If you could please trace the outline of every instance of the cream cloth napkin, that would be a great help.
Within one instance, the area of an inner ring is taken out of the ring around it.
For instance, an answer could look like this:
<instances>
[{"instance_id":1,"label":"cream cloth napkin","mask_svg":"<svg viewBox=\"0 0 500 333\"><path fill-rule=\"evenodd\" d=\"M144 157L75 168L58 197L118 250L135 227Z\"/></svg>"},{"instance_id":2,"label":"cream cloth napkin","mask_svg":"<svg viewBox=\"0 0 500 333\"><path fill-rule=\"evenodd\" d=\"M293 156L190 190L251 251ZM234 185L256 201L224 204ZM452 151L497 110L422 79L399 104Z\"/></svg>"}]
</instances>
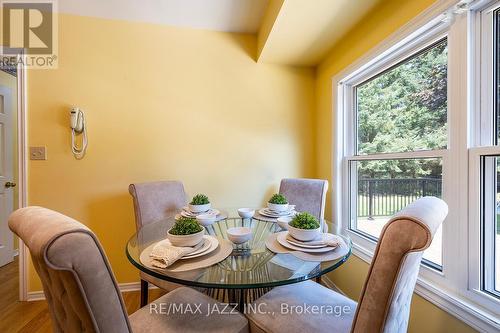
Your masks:
<instances>
[{"instance_id":1,"label":"cream cloth napkin","mask_svg":"<svg viewBox=\"0 0 500 333\"><path fill-rule=\"evenodd\" d=\"M152 259L151 263L153 267L163 268L163 269L168 267L184 256L189 254L199 249L204 243L206 239L203 239L200 243L193 247L177 247L170 244L169 242L163 241L158 242L153 248L150 254L150 256Z\"/></svg>"},{"instance_id":2,"label":"cream cloth napkin","mask_svg":"<svg viewBox=\"0 0 500 333\"><path fill-rule=\"evenodd\" d=\"M303 241L295 239L289 232L286 237L286 239L292 243L293 245L293 243L301 245L318 246L329 246L335 248L339 246L340 242L338 238L331 234L323 233L318 237L315 239L311 241Z\"/></svg>"}]
</instances>

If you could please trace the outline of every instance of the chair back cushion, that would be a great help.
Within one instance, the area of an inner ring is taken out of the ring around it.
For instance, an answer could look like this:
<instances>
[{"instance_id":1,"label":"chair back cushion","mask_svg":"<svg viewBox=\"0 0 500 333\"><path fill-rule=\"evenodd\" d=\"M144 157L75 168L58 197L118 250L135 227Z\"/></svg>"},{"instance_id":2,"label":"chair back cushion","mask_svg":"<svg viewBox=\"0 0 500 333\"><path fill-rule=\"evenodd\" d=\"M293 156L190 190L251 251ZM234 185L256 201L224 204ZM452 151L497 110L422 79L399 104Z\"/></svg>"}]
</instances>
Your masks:
<instances>
[{"instance_id":1,"label":"chair back cushion","mask_svg":"<svg viewBox=\"0 0 500 333\"><path fill-rule=\"evenodd\" d=\"M448 208L445 202L435 197L425 197L417 200L398 213L386 224L381 233L361 296L356 313L351 332L406 332L408 324L411 300L418 274L423 251L429 247L436 231L447 216Z\"/></svg>"},{"instance_id":2,"label":"chair back cushion","mask_svg":"<svg viewBox=\"0 0 500 333\"><path fill-rule=\"evenodd\" d=\"M162 181L158 182L154 182L131 184L129 187L129 191L133 198L137 231L144 225L173 216L183 207L187 204L186 195L183 184L178 181Z\"/></svg>"},{"instance_id":3,"label":"chair back cushion","mask_svg":"<svg viewBox=\"0 0 500 333\"><path fill-rule=\"evenodd\" d=\"M282 179L280 186L279 193L285 195L290 203L296 206L296 210L300 212L307 212L313 215L321 221L323 221L324 217L325 204L328 187L328 180L312 179Z\"/></svg>"},{"instance_id":4,"label":"chair back cushion","mask_svg":"<svg viewBox=\"0 0 500 333\"><path fill-rule=\"evenodd\" d=\"M66 216L54 211L40 207L27 207L15 211L9 218L9 228L22 239L29 249L34 267L41 279L45 295L48 303L53 325L54 332L127 332L131 331L125 307L115 279L102 247L94 234L84 225Z\"/></svg>"}]
</instances>

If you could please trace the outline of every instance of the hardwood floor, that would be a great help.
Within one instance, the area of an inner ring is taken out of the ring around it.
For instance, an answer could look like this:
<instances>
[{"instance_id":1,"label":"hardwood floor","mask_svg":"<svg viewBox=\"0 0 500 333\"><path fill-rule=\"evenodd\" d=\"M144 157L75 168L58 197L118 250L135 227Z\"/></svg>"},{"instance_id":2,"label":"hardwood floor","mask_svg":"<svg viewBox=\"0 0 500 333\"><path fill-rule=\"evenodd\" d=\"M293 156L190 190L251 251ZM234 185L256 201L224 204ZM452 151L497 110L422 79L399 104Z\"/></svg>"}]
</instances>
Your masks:
<instances>
[{"instance_id":1,"label":"hardwood floor","mask_svg":"<svg viewBox=\"0 0 500 333\"><path fill-rule=\"evenodd\" d=\"M18 263L16 257L15 261L0 268L0 332L5 333L17 332L38 333L52 332L51 320L46 301L22 302L18 301ZM139 309L140 299L139 291L123 293L124 301L129 315ZM149 293L149 300L151 301L163 295L163 291L156 289L152 289Z\"/></svg>"}]
</instances>

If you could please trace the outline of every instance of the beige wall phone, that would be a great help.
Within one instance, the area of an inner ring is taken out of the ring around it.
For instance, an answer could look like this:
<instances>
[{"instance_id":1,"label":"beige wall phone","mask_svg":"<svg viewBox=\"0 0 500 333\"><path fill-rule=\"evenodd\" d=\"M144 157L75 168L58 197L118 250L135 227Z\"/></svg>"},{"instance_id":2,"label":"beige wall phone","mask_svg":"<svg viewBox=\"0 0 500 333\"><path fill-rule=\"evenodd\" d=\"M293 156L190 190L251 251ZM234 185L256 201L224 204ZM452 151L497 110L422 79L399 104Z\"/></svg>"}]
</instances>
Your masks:
<instances>
[{"instance_id":1,"label":"beige wall phone","mask_svg":"<svg viewBox=\"0 0 500 333\"><path fill-rule=\"evenodd\" d=\"M71 137L71 143L73 155L78 159L82 159L84 157L88 144L86 128L85 116L83 111L76 107L73 107L70 111L70 126L72 130ZM77 138L80 134L82 137L80 145L79 146L77 142Z\"/></svg>"}]
</instances>

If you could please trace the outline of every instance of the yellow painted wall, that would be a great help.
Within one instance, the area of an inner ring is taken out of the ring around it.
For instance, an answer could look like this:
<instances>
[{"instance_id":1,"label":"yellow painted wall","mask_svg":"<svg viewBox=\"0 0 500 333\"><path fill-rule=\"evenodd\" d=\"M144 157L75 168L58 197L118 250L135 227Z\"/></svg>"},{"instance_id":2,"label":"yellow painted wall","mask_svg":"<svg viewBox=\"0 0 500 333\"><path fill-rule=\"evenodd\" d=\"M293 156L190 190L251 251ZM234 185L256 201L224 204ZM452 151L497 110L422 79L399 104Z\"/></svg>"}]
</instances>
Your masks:
<instances>
[{"instance_id":1,"label":"yellow painted wall","mask_svg":"<svg viewBox=\"0 0 500 333\"><path fill-rule=\"evenodd\" d=\"M11 90L12 108L11 110L12 114L12 150L13 156L12 165L13 177L12 181L18 184L18 161L17 128L17 78L3 71L0 71L0 85L8 86ZM13 208L17 210L18 204L18 186L13 189ZM18 239L14 234L14 249L18 249Z\"/></svg>"},{"instance_id":2,"label":"yellow painted wall","mask_svg":"<svg viewBox=\"0 0 500 333\"><path fill-rule=\"evenodd\" d=\"M315 170L313 148L314 70L256 63L254 59L257 43L255 36L176 28L157 25L62 15L59 21L59 70L30 70L28 74L29 146L47 146L48 161L29 161L29 203L54 209L80 220L94 230L104 246L119 283L138 281L138 272L126 259L124 247L135 228L132 202L127 190L129 183L169 179L182 179L189 194L206 193L216 207L258 206L283 177L314 176ZM76 161L70 151L69 108L72 104L81 107L87 115L89 146L87 156L82 160ZM31 268L29 286L30 291L42 289L35 272Z\"/></svg>"},{"instance_id":3,"label":"yellow painted wall","mask_svg":"<svg viewBox=\"0 0 500 333\"><path fill-rule=\"evenodd\" d=\"M343 69L349 65L432 4L434 0L414 0L410 1L390 0L384 0L379 6L362 20L330 51L329 55L317 68L316 94L317 98L316 127L316 152L317 177L331 180L332 158L332 115L332 78ZM474 332L474 330L459 320L419 296L415 294L413 298L409 327L409 332ZM329 274L330 279L351 298L358 299L368 271L368 264L353 255L347 263L337 270ZM327 216L332 216L329 198Z\"/></svg>"}]
</instances>

